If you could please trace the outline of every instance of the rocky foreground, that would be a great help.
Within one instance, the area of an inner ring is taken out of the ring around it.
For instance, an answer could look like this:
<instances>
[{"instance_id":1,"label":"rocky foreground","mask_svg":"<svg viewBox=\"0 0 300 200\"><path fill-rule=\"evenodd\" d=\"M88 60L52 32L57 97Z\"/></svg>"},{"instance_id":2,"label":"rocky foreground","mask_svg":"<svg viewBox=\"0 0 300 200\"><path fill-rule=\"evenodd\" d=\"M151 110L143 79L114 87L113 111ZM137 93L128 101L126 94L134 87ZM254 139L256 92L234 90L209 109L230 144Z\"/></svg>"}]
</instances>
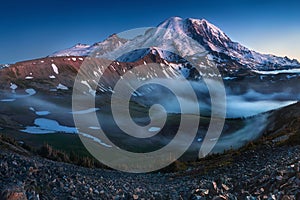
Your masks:
<instances>
[{"instance_id":1,"label":"rocky foreground","mask_svg":"<svg viewBox=\"0 0 300 200\"><path fill-rule=\"evenodd\" d=\"M0 154L0 188L1 194L0 199L20 200L27 199L144 199L251 199L300 199L300 146L280 146L269 143L256 148L257 149L249 148L242 152L236 152L212 157L208 159L194 163L190 163L189 169L184 171L173 173L164 173L132 174L100 169L92 169L80 167L74 165L52 161L33 155L25 150L2 142Z\"/></svg>"}]
</instances>

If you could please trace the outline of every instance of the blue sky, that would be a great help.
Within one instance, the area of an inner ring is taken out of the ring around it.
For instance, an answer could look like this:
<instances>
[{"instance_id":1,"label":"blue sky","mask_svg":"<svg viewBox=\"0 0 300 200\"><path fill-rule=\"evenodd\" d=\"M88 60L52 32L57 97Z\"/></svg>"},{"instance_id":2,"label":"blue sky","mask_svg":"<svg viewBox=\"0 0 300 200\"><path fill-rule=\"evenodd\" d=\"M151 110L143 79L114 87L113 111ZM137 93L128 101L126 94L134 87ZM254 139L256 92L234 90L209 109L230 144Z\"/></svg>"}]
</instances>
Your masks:
<instances>
[{"instance_id":1,"label":"blue sky","mask_svg":"<svg viewBox=\"0 0 300 200\"><path fill-rule=\"evenodd\" d=\"M252 0L218 1L187 0L181 1L175 0L171 1L155 0L148 1L140 0L129 1L121 0L102 1L84 0L62 1L58 0L48 1L35 1L31 0L23 1L13 0L1 3L0 12L0 63L9 63L46 56L58 50L72 46L77 43L86 43L90 44L101 41L111 34L121 32L129 29L142 27L155 26L164 20L172 16L200 18L204 18L219 27L232 39L250 48L264 53L268 53L300 59L300 5L299 1L270 0L266 1Z\"/></svg>"}]
</instances>

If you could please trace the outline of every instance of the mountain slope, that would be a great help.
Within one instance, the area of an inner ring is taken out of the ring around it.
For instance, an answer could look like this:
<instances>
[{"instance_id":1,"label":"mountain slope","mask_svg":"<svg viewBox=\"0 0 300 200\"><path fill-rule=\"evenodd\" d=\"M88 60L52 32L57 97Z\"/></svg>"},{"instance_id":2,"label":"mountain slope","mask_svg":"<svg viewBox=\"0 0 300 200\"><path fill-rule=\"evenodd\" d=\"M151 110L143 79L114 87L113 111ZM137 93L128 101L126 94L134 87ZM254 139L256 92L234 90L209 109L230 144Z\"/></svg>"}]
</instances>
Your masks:
<instances>
[{"instance_id":1,"label":"mountain slope","mask_svg":"<svg viewBox=\"0 0 300 200\"><path fill-rule=\"evenodd\" d=\"M26 61L18 62L0 70L0 85L1 83L0 89L6 89L10 90L12 84L15 85L16 89L23 89L32 88L37 89L43 91L52 91L63 87L57 87L63 85L68 87L73 85L74 79L85 57L78 57L74 56L72 57L64 57L48 58L44 58Z\"/></svg>"},{"instance_id":2,"label":"mountain slope","mask_svg":"<svg viewBox=\"0 0 300 200\"><path fill-rule=\"evenodd\" d=\"M101 42L96 43L92 45L82 44L79 43L70 48L64 50L58 51L49 56L49 57L62 56L87 56L91 53L97 49L100 53L100 49L103 54L107 52L109 52L121 46L125 43L127 42L127 40L122 38L119 38L116 34L112 34L105 40Z\"/></svg>"},{"instance_id":3,"label":"mountain slope","mask_svg":"<svg viewBox=\"0 0 300 200\"><path fill-rule=\"evenodd\" d=\"M85 62L86 57L82 56L76 56L68 57L63 56L59 57L50 57L26 61L16 63L0 70L0 89L15 91L14 90L33 88L40 91L53 93L62 90L65 92L70 92L73 87L76 76L82 64L88 65L89 60ZM100 82L97 87L99 92L106 92L111 91L111 87L129 70L139 65L139 71L134 74L137 80L143 80L147 78L163 77L167 78L183 76L186 77L192 76L194 77L198 74L193 74L193 70L189 70L193 67L185 61L179 64L162 59L159 55L159 52L153 49L150 53L147 49L140 50L147 52L144 56L134 61L121 62L108 60L101 58L92 59L92 61L88 69L92 74L87 76L83 86L87 86L88 92L90 87L95 84L94 79L101 74L104 78ZM156 63L155 67L152 65L147 65L147 63ZM105 71L103 66L108 66ZM168 52L162 52L166 54ZM13 85L15 89L12 88Z\"/></svg>"},{"instance_id":4,"label":"mountain slope","mask_svg":"<svg viewBox=\"0 0 300 200\"><path fill-rule=\"evenodd\" d=\"M215 26L207 21L203 19L201 20L189 18L190 19L185 20L188 25L189 29L189 33L191 37L203 44L211 51L224 54L230 57L234 60L236 60L242 64L251 68L264 69L268 68L273 69L280 67L288 66L292 67L299 66L299 62L295 60L292 60L286 57L278 57L273 55L265 54L261 54L257 52L250 50L247 48L236 42L233 42L225 33Z\"/></svg>"}]
</instances>

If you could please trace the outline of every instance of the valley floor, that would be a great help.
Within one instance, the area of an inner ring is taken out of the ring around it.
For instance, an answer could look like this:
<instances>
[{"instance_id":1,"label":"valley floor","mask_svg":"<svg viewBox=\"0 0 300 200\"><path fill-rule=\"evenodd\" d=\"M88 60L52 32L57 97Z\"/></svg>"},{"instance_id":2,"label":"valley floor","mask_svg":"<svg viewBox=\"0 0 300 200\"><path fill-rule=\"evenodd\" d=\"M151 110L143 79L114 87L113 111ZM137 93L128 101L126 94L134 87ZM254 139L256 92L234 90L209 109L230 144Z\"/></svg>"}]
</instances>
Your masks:
<instances>
[{"instance_id":1,"label":"valley floor","mask_svg":"<svg viewBox=\"0 0 300 200\"><path fill-rule=\"evenodd\" d=\"M51 161L25 152L20 152L18 147L5 148L10 145L1 143L0 156L0 190L2 193L0 199L121 199L295 199L300 200L300 146L276 146L272 144L261 145L255 149L249 148L242 152L236 152L212 157L195 163L187 170L174 173L165 173L131 174L101 169L90 169L64 163ZM214 166L210 170L208 166Z\"/></svg>"}]
</instances>

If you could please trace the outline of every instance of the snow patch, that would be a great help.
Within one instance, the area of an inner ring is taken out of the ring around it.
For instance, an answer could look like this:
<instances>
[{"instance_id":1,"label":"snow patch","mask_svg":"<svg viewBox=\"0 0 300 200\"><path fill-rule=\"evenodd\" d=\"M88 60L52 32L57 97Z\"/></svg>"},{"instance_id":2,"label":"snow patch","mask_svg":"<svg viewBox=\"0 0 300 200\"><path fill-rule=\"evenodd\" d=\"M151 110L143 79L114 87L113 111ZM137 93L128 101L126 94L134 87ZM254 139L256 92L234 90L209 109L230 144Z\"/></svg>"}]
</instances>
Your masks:
<instances>
[{"instance_id":1,"label":"snow patch","mask_svg":"<svg viewBox=\"0 0 300 200\"><path fill-rule=\"evenodd\" d=\"M34 89L30 88L28 89L26 89L25 92L30 96L37 94L36 93L36 91Z\"/></svg>"},{"instance_id":2,"label":"snow patch","mask_svg":"<svg viewBox=\"0 0 300 200\"><path fill-rule=\"evenodd\" d=\"M12 102L16 100L17 99L1 99L0 101L3 102Z\"/></svg>"},{"instance_id":3,"label":"snow patch","mask_svg":"<svg viewBox=\"0 0 300 200\"><path fill-rule=\"evenodd\" d=\"M51 113L48 111L37 111L32 107L31 107L28 109L34 112L35 112L36 115L41 116L49 115Z\"/></svg>"},{"instance_id":4,"label":"snow patch","mask_svg":"<svg viewBox=\"0 0 300 200\"><path fill-rule=\"evenodd\" d=\"M106 147L111 148L112 146L105 143L100 140L100 139L85 133L80 132L77 134L79 134L87 138L91 139L95 142L100 144Z\"/></svg>"},{"instance_id":5,"label":"snow patch","mask_svg":"<svg viewBox=\"0 0 300 200\"><path fill-rule=\"evenodd\" d=\"M90 108L88 109L76 111L69 112L72 114L80 114L78 115L83 114L87 114L98 111L99 110L101 109L97 108Z\"/></svg>"},{"instance_id":6,"label":"snow patch","mask_svg":"<svg viewBox=\"0 0 300 200\"><path fill-rule=\"evenodd\" d=\"M254 72L259 74L270 75L270 74L273 75L280 74L295 73L300 73L300 68L296 68L294 69L278 70L268 71L252 70Z\"/></svg>"},{"instance_id":7,"label":"snow patch","mask_svg":"<svg viewBox=\"0 0 300 200\"><path fill-rule=\"evenodd\" d=\"M42 134L59 132L70 133L78 133L78 132L77 128L64 126L60 125L57 121L49 119L43 118L37 118L36 120L35 118L34 124L37 126L27 126L25 130L20 130L23 132L34 134Z\"/></svg>"},{"instance_id":8,"label":"snow patch","mask_svg":"<svg viewBox=\"0 0 300 200\"><path fill-rule=\"evenodd\" d=\"M69 88L64 85L60 83L59 83L57 87L57 89L64 90L69 90L67 89Z\"/></svg>"},{"instance_id":9,"label":"snow patch","mask_svg":"<svg viewBox=\"0 0 300 200\"><path fill-rule=\"evenodd\" d=\"M87 86L89 90L89 92L92 96L96 96L96 90L93 90L87 81L81 81L81 83Z\"/></svg>"},{"instance_id":10,"label":"snow patch","mask_svg":"<svg viewBox=\"0 0 300 200\"><path fill-rule=\"evenodd\" d=\"M19 87L15 84L13 83L12 83L10 83L10 89L15 90Z\"/></svg>"},{"instance_id":11,"label":"snow patch","mask_svg":"<svg viewBox=\"0 0 300 200\"><path fill-rule=\"evenodd\" d=\"M59 74L58 68L53 62L51 65L53 70L56 74Z\"/></svg>"},{"instance_id":12,"label":"snow patch","mask_svg":"<svg viewBox=\"0 0 300 200\"><path fill-rule=\"evenodd\" d=\"M102 128L94 126L90 126L89 129L96 130L100 130Z\"/></svg>"},{"instance_id":13,"label":"snow patch","mask_svg":"<svg viewBox=\"0 0 300 200\"><path fill-rule=\"evenodd\" d=\"M161 130L161 128L157 127L151 127L147 130L150 132L156 132Z\"/></svg>"},{"instance_id":14,"label":"snow patch","mask_svg":"<svg viewBox=\"0 0 300 200\"><path fill-rule=\"evenodd\" d=\"M35 111L36 115L41 116L49 115L51 113L48 111L36 111L36 113Z\"/></svg>"},{"instance_id":15,"label":"snow patch","mask_svg":"<svg viewBox=\"0 0 300 200\"><path fill-rule=\"evenodd\" d=\"M237 78L238 77L223 77L223 80L233 80Z\"/></svg>"},{"instance_id":16,"label":"snow patch","mask_svg":"<svg viewBox=\"0 0 300 200\"><path fill-rule=\"evenodd\" d=\"M27 126L26 129L20 131L27 133L34 134L45 134L61 132L65 133L78 134L82 136L90 139L104 146L109 148L113 146L107 144L103 142L99 139L95 137L85 133L79 132L77 128L60 125L57 121L49 119L43 118L37 118L36 120L35 118L34 125L36 126Z\"/></svg>"}]
</instances>

